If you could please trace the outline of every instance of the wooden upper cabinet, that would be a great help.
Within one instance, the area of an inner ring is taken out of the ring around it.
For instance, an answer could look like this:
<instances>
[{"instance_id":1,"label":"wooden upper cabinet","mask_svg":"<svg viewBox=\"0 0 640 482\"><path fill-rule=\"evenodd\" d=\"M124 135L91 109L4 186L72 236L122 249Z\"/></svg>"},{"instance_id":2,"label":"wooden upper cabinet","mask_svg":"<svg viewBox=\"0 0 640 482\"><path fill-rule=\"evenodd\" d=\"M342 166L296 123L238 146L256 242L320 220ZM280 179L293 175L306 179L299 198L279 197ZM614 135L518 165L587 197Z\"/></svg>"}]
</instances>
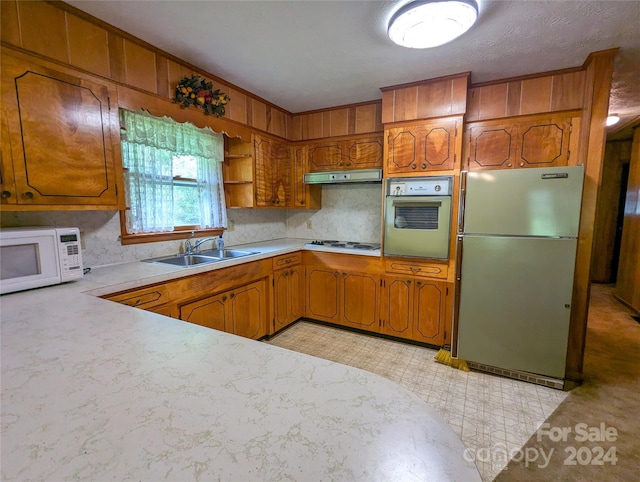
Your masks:
<instances>
[{"instance_id":1,"label":"wooden upper cabinet","mask_svg":"<svg viewBox=\"0 0 640 482\"><path fill-rule=\"evenodd\" d=\"M291 178L292 186L292 199L289 207L301 209L321 209L321 192L322 187L319 185L310 185L304 184L304 173L308 171L308 146L305 144L298 143L293 145L292 150L293 154Z\"/></svg>"},{"instance_id":2,"label":"wooden upper cabinet","mask_svg":"<svg viewBox=\"0 0 640 482\"><path fill-rule=\"evenodd\" d=\"M36 61L20 54L10 55L3 48L2 57L2 131L3 137L2 160L2 203L6 209L20 210L39 209L119 209L120 205L116 184L116 174L121 171L119 158L111 143L119 141L115 85L44 61Z\"/></svg>"},{"instance_id":3,"label":"wooden upper cabinet","mask_svg":"<svg viewBox=\"0 0 640 482\"><path fill-rule=\"evenodd\" d=\"M385 130L386 152L386 163L385 170L386 174L402 174L423 173L429 171L447 171L452 170L456 167L458 160L458 137L462 121L462 116L456 116L426 121L413 122L400 126L389 127Z\"/></svg>"},{"instance_id":4,"label":"wooden upper cabinet","mask_svg":"<svg viewBox=\"0 0 640 482\"><path fill-rule=\"evenodd\" d=\"M315 172L341 170L367 169L382 168L383 162L383 141L381 135L367 135L354 137L335 139L327 139L310 143L308 147L308 156L309 172Z\"/></svg>"},{"instance_id":5,"label":"wooden upper cabinet","mask_svg":"<svg viewBox=\"0 0 640 482\"><path fill-rule=\"evenodd\" d=\"M291 184L292 148L288 143L264 136L254 135L255 163L255 193L256 207L288 207L291 202Z\"/></svg>"},{"instance_id":6,"label":"wooden upper cabinet","mask_svg":"<svg viewBox=\"0 0 640 482\"><path fill-rule=\"evenodd\" d=\"M573 127L578 121L570 115L557 115L553 116L539 116L535 118L477 122L468 125L467 130L466 161L468 169L473 170L549 167L572 165L576 163L577 155L577 147L571 148L577 138L577 129Z\"/></svg>"}]
</instances>

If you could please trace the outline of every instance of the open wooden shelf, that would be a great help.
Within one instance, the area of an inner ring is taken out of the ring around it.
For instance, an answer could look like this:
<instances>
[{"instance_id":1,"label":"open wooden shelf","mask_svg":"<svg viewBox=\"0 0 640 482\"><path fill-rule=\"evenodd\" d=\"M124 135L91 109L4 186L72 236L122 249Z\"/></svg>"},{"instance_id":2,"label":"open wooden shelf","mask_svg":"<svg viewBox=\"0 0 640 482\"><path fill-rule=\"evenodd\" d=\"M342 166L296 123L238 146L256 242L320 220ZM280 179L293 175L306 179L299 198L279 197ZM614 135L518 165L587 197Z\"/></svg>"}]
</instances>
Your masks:
<instances>
[{"instance_id":1,"label":"open wooden shelf","mask_svg":"<svg viewBox=\"0 0 640 482\"><path fill-rule=\"evenodd\" d=\"M253 150L252 142L247 142L237 138L229 138L225 137L225 151L223 167L223 181L225 194L226 204L228 208L250 208L254 206L254 173Z\"/></svg>"}]
</instances>

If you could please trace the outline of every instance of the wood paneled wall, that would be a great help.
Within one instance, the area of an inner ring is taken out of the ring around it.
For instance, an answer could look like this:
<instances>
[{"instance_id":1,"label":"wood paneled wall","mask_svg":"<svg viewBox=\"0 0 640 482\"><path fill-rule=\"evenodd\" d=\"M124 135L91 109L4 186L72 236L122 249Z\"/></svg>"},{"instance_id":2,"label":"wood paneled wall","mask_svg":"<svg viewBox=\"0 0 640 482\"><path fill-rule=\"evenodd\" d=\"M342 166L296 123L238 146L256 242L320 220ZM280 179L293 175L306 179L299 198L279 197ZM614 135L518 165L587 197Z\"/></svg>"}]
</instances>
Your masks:
<instances>
[{"instance_id":1,"label":"wood paneled wall","mask_svg":"<svg viewBox=\"0 0 640 482\"><path fill-rule=\"evenodd\" d=\"M606 143L601 186L598 193L596 225L594 231L594 249L595 255L592 262L591 281L599 283L610 283L615 282L614 274L614 252L617 229L617 219L620 206L620 201L623 165L630 163L632 140L625 141L611 141Z\"/></svg>"},{"instance_id":2,"label":"wood paneled wall","mask_svg":"<svg viewBox=\"0 0 640 482\"><path fill-rule=\"evenodd\" d=\"M307 112L293 115L292 140L306 140L330 137L371 133L382 132L381 114L382 104L381 100Z\"/></svg>"},{"instance_id":3,"label":"wood paneled wall","mask_svg":"<svg viewBox=\"0 0 640 482\"><path fill-rule=\"evenodd\" d=\"M585 175L576 259L568 346L566 375L569 379L578 380L582 379L591 278L591 269L597 196L602 177L602 169L606 136L605 123L608 112L609 99L616 49L591 53L585 63L585 77L583 102L582 125L580 131L580 143L579 164L585 165Z\"/></svg>"},{"instance_id":4,"label":"wood paneled wall","mask_svg":"<svg viewBox=\"0 0 640 482\"><path fill-rule=\"evenodd\" d=\"M137 89L171 99L176 83L185 76L200 75L213 82L214 87L226 92L230 98L225 119L287 139L291 137L292 117L290 113L262 99L207 72L189 64L153 46L62 2L2 0L2 19L0 37L3 42Z\"/></svg>"},{"instance_id":5,"label":"wood paneled wall","mask_svg":"<svg viewBox=\"0 0 640 482\"><path fill-rule=\"evenodd\" d=\"M382 124L412 120L425 119L461 114L465 114L467 107L467 92L470 72L417 82L381 88L382 94Z\"/></svg>"},{"instance_id":6,"label":"wood paneled wall","mask_svg":"<svg viewBox=\"0 0 640 482\"><path fill-rule=\"evenodd\" d=\"M585 70L555 72L517 79L510 79L484 84L472 85L468 92L466 120L468 122L523 115L582 109L585 81Z\"/></svg>"},{"instance_id":7,"label":"wood paneled wall","mask_svg":"<svg viewBox=\"0 0 640 482\"><path fill-rule=\"evenodd\" d=\"M622 240L617 281L614 295L640 315L640 127L635 127L631 156L623 227Z\"/></svg>"}]
</instances>

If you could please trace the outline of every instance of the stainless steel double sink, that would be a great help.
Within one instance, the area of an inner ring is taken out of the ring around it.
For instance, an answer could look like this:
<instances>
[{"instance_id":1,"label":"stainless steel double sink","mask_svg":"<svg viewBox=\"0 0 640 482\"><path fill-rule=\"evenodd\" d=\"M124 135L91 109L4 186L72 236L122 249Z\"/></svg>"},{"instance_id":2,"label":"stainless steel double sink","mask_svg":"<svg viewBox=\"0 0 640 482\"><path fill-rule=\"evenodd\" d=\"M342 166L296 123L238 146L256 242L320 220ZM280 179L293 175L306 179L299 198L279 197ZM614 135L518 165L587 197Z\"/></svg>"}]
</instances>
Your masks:
<instances>
[{"instance_id":1,"label":"stainless steel double sink","mask_svg":"<svg viewBox=\"0 0 640 482\"><path fill-rule=\"evenodd\" d=\"M196 254L179 254L154 258L142 260L145 262L167 264L182 267L189 267L218 262L229 259L233 259L251 255L258 254L257 252L245 251L230 249L225 249L221 250L204 250Z\"/></svg>"}]
</instances>

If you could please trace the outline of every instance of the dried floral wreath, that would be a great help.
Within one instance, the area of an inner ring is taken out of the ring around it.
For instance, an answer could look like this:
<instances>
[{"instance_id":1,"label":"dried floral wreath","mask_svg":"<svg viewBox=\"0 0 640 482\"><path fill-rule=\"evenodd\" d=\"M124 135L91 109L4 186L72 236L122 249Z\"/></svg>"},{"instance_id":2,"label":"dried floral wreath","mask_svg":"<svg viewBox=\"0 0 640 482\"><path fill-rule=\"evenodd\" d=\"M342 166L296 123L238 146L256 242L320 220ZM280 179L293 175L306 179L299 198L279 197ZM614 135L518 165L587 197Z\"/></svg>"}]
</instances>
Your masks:
<instances>
[{"instance_id":1,"label":"dried floral wreath","mask_svg":"<svg viewBox=\"0 0 640 482\"><path fill-rule=\"evenodd\" d=\"M181 104L185 107L195 106L203 108L205 115L213 114L217 117L222 117L225 113L225 105L229 102L230 98L218 89L213 89L212 83L196 75L189 77L184 77L176 86L173 102Z\"/></svg>"}]
</instances>

